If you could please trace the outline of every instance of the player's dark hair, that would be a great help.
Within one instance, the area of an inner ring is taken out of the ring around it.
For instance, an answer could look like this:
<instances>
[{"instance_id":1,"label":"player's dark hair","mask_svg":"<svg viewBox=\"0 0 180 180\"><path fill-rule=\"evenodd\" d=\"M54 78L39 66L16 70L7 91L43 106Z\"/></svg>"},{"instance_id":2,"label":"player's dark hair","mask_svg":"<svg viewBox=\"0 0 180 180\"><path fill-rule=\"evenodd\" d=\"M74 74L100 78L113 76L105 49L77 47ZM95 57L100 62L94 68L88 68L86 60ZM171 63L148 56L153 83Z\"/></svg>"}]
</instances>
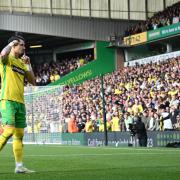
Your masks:
<instances>
[{"instance_id":1,"label":"player's dark hair","mask_svg":"<svg viewBox=\"0 0 180 180\"><path fill-rule=\"evenodd\" d=\"M8 40L8 44L13 41L16 40L19 42L21 40L25 41L25 40L22 36L18 35L17 35L10 37Z\"/></svg>"}]
</instances>

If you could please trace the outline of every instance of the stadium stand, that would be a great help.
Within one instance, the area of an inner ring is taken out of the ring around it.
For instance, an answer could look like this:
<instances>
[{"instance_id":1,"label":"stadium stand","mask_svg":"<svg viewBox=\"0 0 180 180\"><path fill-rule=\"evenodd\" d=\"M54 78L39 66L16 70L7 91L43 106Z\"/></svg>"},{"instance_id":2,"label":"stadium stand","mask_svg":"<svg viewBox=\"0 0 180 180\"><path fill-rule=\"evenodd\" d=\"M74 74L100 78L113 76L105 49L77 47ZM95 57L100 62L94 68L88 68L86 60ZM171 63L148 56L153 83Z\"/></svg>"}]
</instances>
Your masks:
<instances>
[{"instance_id":1,"label":"stadium stand","mask_svg":"<svg viewBox=\"0 0 180 180\"><path fill-rule=\"evenodd\" d=\"M13 160L11 145L14 153L15 165L14 173L34 173L34 175L17 175L19 180L31 176L35 179L67 179L90 180L94 178L99 180L114 179L162 180L177 179L180 171L178 171L180 154L178 150L168 149L164 147L180 147L180 8L180 0L174 0L90 0L28 0L24 1L12 0L0 0L0 7L0 50L5 44L5 49L11 51L10 55L1 53L0 80L1 91L0 118L0 152L8 142L8 146L1 153L0 158L1 164L0 175L1 179L10 179L12 175ZM7 37L15 31L23 32L26 41L19 37L15 37L16 40L7 44ZM23 149L25 144L28 144L23 153ZM29 164L30 169L26 168L25 164Z\"/></svg>"},{"instance_id":2,"label":"stadium stand","mask_svg":"<svg viewBox=\"0 0 180 180\"><path fill-rule=\"evenodd\" d=\"M128 123L132 122L134 116L138 115L142 116L142 120L145 124L148 131L168 129L179 129L179 100L180 96L179 87L180 86L179 69L180 57L177 58L173 58L163 62L143 65L138 65L131 67L126 67L111 74L109 74L104 77L105 85L106 108L107 116L107 125L109 131L128 131ZM80 131L86 131L86 126L90 126L91 126L91 131L103 131L101 95L100 85L100 81L97 77L96 79L84 82L83 85L71 87L67 86L64 88L63 101L63 110L64 122L68 123L70 115L74 114L78 123L85 124L85 127ZM164 108L171 120L169 124L162 120L162 114L160 111ZM90 125L86 120L90 118L92 124ZM67 128L63 129L62 132L67 132ZM163 123L165 127L161 127ZM62 126L67 127L67 125Z\"/></svg>"},{"instance_id":3,"label":"stadium stand","mask_svg":"<svg viewBox=\"0 0 180 180\"><path fill-rule=\"evenodd\" d=\"M129 123L132 123L134 116L140 115L148 131L158 131L166 129L179 130L180 128L180 122L179 117L180 113L179 109L180 101L180 94L179 89L180 85L179 70L180 57L176 57L159 63L151 63L143 65L138 65L130 67L125 67L111 74L104 75L107 122L107 127L108 131L129 131ZM34 102L37 107L34 112L35 116L34 117L35 122L34 129L34 133L45 132L68 132L68 127L72 116L78 128L74 132L100 132L104 131L104 127L102 115L101 88L100 78L95 78L97 79L87 81L78 86L65 86L63 90L62 101L60 95L57 99L57 96L52 94L48 94L44 96L42 101L37 98ZM31 112L27 112L28 116L28 127L27 132L32 134L32 128L31 124L32 118ZM46 111L46 118L44 112L44 104L43 107L41 101L49 102L51 107L51 112ZM170 124L165 123L160 109L165 109L166 115L171 119ZM45 63L41 69L45 78L46 76L45 71L51 70L52 67ZM54 110L62 108L63 117L59 123L60 119L58 113L53 113ZM32 103L27 103L27 111L31 111ZM54 64L54 68L60 67ZM56 117L51 118L52 115Z\"/></svg>"},{"instance_id":4,"label":"stadium stand","mask_svg":"<svg viewBox=\"0 0 180 180\"><path fill-rule=\"evenodd\" d=\"M180 84L179 77L179 65L180 57L176 57L163 62L146 64L147 65L138 65L131 67L125 67L112 73L104 76L107 124L108 131L129 131L129 123L133 122L135 116L140 115L148 131L173 130L180 130L179 109L180 96L179 89ZM82 85L76 86L65 86L62 98L60 96L49 94L43 97L41 101L35 100L32 102L38 106L33 112L35 116L32 117L32 103L27 103L27 126L28 124L27 133L38 133L71 132L104 132L103 115L101 96L101 86L100 79L97 77L96 79L84 82ZM36 84L39 86L44 86L49 84L85 65L94 59L93 55L88 54L83 56L76 56L67 58L59 59L55 62L39 64L33 64L33 68L36 76ZM125 32L125 36L127 36L155 29L177 23L180 21L180 4L179 2L167 8L163 11L157 13L146 21L145 22L141 22L134 27L132 27ZM43 112L45 106L41 106L43 101L49 103L52 112ZM72 121L78 127L73 130L68 130L70 125L68 123ZM140 56L135 55L128 60L140 59ZM157 51L150 50L149 57L157 53ZM63 119L60 116L60 109L62 109ZM32 118L34 121L34 127L32 127ZM166 49L161 52L161 53L165 53ZM55 112L56 108L59 111Z\"/></svg>"},{"instance_id":5,"label":"stadium stand","mask_svg":"<svg viewBox=\"0 0 180 180\"><path fill-rule=\"evenodd\" d=\"M177 3L172 5L173 6L168 7L163 11L157 13L146 21L142 22L141 22L135 26L130 28L126 30L124 35L125 37L131 35L132 35L143 32L151 30L154 30L161 27L166 26L177 23L180 21L180 2Z\"/></svg>"},{"instance_id":6,"label":"stadium stand","mask_svg":"<svg viewBox=\"0 0 180 180\"><path fill-rule=\"evenodd\" d=\"M69 73L85 65L91 61L93 60L93 56L90 54L88 54L83 57L68 58L60 60L57 60L57 62L45 63L40 65L34 64L34 68L36 79L36 84L39 86L43 86L55 81L59 79Z\"/></svg>"}]
</instances>

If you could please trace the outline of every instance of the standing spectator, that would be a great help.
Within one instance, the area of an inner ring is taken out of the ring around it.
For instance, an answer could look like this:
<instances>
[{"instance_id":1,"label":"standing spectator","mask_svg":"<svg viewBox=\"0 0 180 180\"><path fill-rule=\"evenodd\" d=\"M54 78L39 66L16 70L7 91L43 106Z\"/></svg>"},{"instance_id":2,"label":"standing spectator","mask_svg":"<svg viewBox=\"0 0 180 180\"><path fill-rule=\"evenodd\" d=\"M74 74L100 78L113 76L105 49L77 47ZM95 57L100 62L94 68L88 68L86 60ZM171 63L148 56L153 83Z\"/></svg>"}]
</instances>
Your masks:
<instances>
[{"instance_id":1,"label":"standing spectator","mask_svg":"<svg viewBox=\"0 0 180 180\"><path fill-rule=\"evenodd\" d=\"M139 142L139 146L146 147L147 145L147 134L146 129L144 124L141 120L141 117L140 116L136 116L135 118L134 116L134 122L136 125L136 132Z\"/></svg>"},{"instance_id":2,"label":"standing spectator","mask_svg":"<svg viewBox=\"0 0 180 180\"><path fill-rule=\"evenodd\" d=\"M178 105L177 106L174 102L174 104L171 104L170 113L169 112L168 116L164 117L163 120L165 120L170 119L172 123L173 128L175 128L175 125L177 122L176 118L179 113L179 110L177 109Z\"/></svg>"},{"instance_id":3,"label":"standing spectator","mask_svg":"<svg viewBox=\"0 0 180 180\"><path fill-rule=\"evenodd\" d=\"M88 132L93 132L93 126L92 122L89 117L89 115L86 116L87 120L86 118L85 131Z\"/></svg>"},{"instance_id":4,"label":"standing spectator","mask_svg":"<svg viewBox=\"0 0 180 180\"><path fill-rule=\"evenodd\" d=\"M159 108L159 111L161 116L161 120L163 123L163 129L164 131L173 130L172 122L170 118L169 118L169 114L170 113L166 112L166 106L162 104L161 104ZM166 118L167 116L168 118Z\"/></svg>"},{"instance_id":5,"label":"standing spectator","mask_svg":"<svg viewBox=\"0 0 180 180\"><path fill-rule=\"evenodd\" d=\"M155 123L154 112L154 110L152 110L154 109L150 110L149 115L150 119L149 122L149 126L148 130L150 131L154 131L156 127L155 126L156 121Z\"/></svg>"},{"instance_id":6,"label":"standing spectator","mask_svg":"<svg viewBox=\"0 0 180 180\"><path fill-rule=\"evenodd\" d=\"M180 115L179 113L176 117L176 123L174 125L175 130L180 130Z\"/></svg>"},{"instance_id":7,"label":"standing spectator","mask_svg":"<svg viewBox=\"0 0 180 180\"><path fill-rule=\"evenodd\" d=\"M77 124L75 115L73 114L71 114L70 119L68 122L68 132L73 133L79 132L78 131Z\"/></svg>"},{"instance_id":8,"label":"standing spectator","mask_svg":"<svg viewBox=\"0 0 180 180\"><path fill-rule=\"evenodd\" d=\"M117 111L115 112L114 113L112 120L112 131L120 131L120 120L118 116L118 112Z\"/></svg>"},{"instance_id":9,"label":"standing spectator","mask_svg":"<svg viewBox=\"0 0 180 180\"><path fill-rule=\"evenodd\" d=\"M160 120L159 116L157 112L154 113L155 126L154 124L155 128L155 129L153 130L158 131L160 130Z\"/></svg>"},{"instance_id":10,"label":"standing spectator","mask_svg":"<svg viewBox=\"0 0 180 180\"><path fill-rule=\"evenodd\" d=\"M79 132L84 132L85 130L85 124L82 120L82 119L80 115L77 120L78 124L77 123L78 131Z\"/></svg>"},{"instance_id":11,"label":"standing spectator","mask_svg":"<svg viewBox=\"0 0 180 180\"><path fill-rule=\"evenodd\" d=\"M148 115L148 110L144 110L141 117L142 122L145 124L145 128L148 129L149 127L149 123L150 119Z\"/></svg>"},{"instance_id":12,"label":"standing spectator","mask_svg":"<svg viewBox=\"0 0 180 180\"><path fill-rule=\"evenodd\" d=\"M127 111L124 115L124 119L126 130L127 131L129 131L129 124L132 124L133 123L133 119Z\"/></svg>"}]
</instances>

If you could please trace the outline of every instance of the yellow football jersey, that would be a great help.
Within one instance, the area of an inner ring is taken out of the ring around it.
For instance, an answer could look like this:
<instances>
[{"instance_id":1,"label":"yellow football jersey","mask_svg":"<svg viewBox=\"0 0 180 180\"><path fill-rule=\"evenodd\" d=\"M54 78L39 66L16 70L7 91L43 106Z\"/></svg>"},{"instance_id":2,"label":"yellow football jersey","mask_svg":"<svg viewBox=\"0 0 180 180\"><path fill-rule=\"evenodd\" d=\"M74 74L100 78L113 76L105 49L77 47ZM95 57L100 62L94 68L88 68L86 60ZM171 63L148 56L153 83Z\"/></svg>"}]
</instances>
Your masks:
<instances>
[{"instance_id":1,"label":"yellow football jersey","mask_svg":"<svg viewBox=\"0 0 180 180\"><path fill-rule=\"evenodd\" d=\"M118 117L113 117L112 120L112 131L120 131L120 124L119 126L120 121Z\"/></svg>"},{"instance_id":2,"label":"yellow football jersey","mask_svg":"<svg viewBox=\"0 0 180 180\"><path fill-rule=\"evenodd\" d=\"M0 60L0 65L1 83L1 99L14 101L17 102L25 104L24 103L24 83L25 73L28 71L26 66L22 60L14 57L10 55L7 58L5 63L2 63L1 58Z\"/></svg>"}]
</instances>

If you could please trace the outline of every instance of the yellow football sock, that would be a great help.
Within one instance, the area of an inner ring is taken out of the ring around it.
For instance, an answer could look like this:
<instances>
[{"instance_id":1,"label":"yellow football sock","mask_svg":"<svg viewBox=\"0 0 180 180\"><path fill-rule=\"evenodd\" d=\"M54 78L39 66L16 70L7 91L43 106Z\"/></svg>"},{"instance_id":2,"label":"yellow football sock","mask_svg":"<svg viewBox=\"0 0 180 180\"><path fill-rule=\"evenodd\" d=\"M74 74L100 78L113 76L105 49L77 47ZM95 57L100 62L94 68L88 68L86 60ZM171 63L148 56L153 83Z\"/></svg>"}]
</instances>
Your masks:
<instances>
[{"instance_id":1,"label":"yellow football sock","mask_svg":"<svg viewBox=\"0 0 180 180\"><path fill-rule=\"evenodd\" d=\"M1 151L7 142L9 138L13 135L14 131L15 128L13 127L6 127L5 126L4 131L0 136L0 151Z\"/></svg>"},{"instance_id":2,"label":"yellow football sock","mask_svg":"<svg viewBox=\"0 0 180 180\"><path fill-rule=\"evenodd\" d=\"M23 158L23 146L22 141L24 134L24 129L22 128L15 128L15 131L13 137L13 150L16 163L21 163Z\"/></svg>"}]
</instances>

